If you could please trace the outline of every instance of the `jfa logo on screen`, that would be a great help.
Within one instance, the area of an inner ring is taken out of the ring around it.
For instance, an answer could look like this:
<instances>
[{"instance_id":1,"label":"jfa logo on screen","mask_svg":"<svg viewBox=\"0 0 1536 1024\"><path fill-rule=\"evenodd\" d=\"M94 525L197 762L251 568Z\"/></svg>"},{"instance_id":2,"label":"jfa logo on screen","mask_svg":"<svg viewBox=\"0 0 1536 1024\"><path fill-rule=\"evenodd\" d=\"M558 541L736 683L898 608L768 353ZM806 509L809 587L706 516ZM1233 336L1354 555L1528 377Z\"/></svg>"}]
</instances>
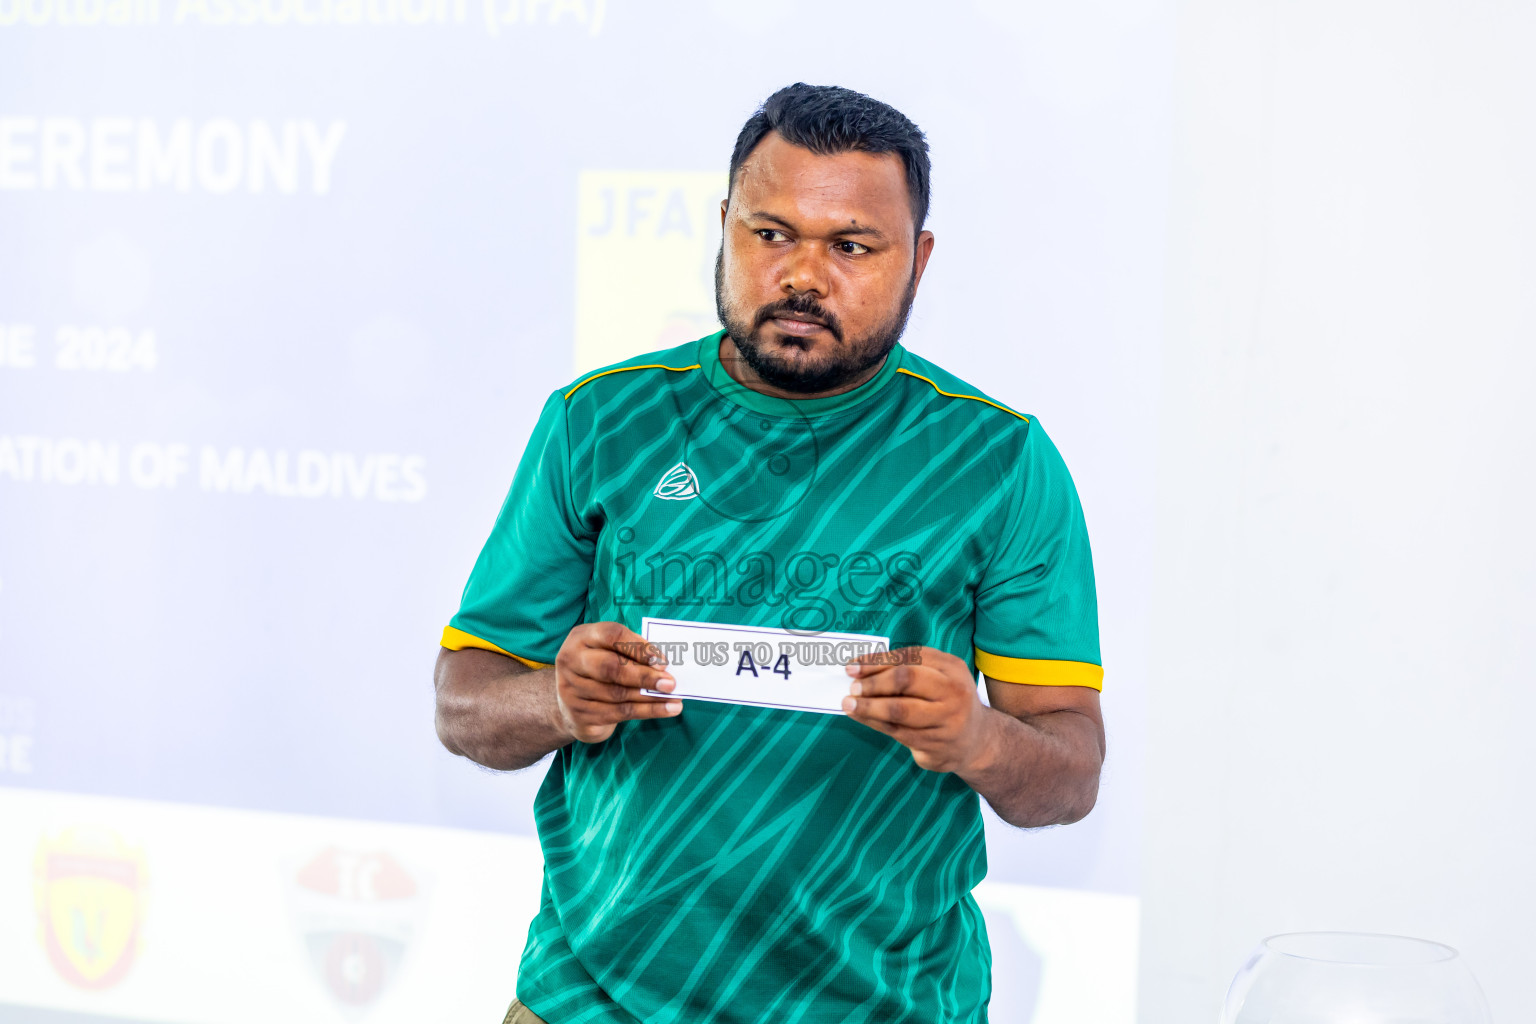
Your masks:
<instances>
[{"instance_id":1,"label":"jfa logo on screen","mask_svg":"<svg viewBox=\"0 0 1536 1024\"><path fill-rule=\"evenodd\" d=\"M578 179L575 364L578 374L650 350L672 346L717 330L713 284L715 256L719 248L719 206L726 192L726 176L720 172L622 171L584 171Z\"/></svg>"}]
</instances>

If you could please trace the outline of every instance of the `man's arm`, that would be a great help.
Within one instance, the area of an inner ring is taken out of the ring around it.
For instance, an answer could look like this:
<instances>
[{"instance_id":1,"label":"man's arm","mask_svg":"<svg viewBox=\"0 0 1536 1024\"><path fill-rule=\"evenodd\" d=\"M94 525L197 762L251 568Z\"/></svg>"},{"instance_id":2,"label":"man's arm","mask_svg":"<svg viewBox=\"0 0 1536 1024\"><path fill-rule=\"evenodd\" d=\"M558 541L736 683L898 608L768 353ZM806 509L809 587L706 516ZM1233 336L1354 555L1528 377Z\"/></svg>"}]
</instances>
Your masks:
<instances>
[{"instance_id":1,"label":"man's arm","mask_svg":"<svg viewBox=\"0 0 1536 1024\"><path fill-rule=\"evenodd\" d=\"M469 648L456 651L441 648L434 671L437 735L450 752L497 770L514 770L527 767L573 739L559 728L556 708L554 666L533 670L514 659L492 651Z\"/></svg>"},{"instance_id":2,"label":"man's arm","mask_svg":"<svg viewBox=\"0 0 1536 1024\"><path fill-rule=\"evenodd\" d=\"M1095 805L1105 746L1098 691L1087 687L1013 684L986 678L991 708L983 704L963 660L925 646L905 660L850 665L851 693L843 704L850 716L908 746L920 768L956 773L989 802L1002 819L1020 828L1076 822Z\"/></svg>"},{"instance_id":3,"label":"man's arm","mask_svg":"<svg viewBox=\"0 0 1536 1024\"><path fill-rule=\"evenodd\" d=\"M1002 819L1023 828L1074 822L1086 816L1095 806L1106 747L1099 691L1089 687L1010 683L985 677L991 714L987 716L995 734L974 766L958 774L987 800Z\"/></svg>"},{"instance_id":4,"label":"man's arm","mask_svg":"<svg viewBox=\"0 0 1536 1024\"><path fill-rule=\"evenodd\" d=\"M441 742L451 752L496 770L517 770L533 764L552 751L576 740L593 743L607 739L619 721L674 716L681 712L681 701L644 695L641 688L669 691L676 685L655 650L640 637L616 622L578 624L570 633L552 665L535 670L496 652L470 648L458 651L441 650L435 667L436 727Z\"/></svg>"}]
</instances>

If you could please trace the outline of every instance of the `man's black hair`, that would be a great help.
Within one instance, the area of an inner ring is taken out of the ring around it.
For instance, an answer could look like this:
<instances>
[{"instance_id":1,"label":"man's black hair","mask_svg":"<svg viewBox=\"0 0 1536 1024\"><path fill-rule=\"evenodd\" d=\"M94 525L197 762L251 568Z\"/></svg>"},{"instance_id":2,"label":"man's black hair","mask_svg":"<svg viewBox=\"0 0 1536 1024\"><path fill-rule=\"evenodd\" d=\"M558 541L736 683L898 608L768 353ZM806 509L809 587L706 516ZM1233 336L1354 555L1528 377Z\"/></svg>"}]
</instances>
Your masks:
<instances>
[{"instance_id":1,"label":"man's black hair","mask_svg":"<svg viewBox=\"0 0 1536 1024\"><path fill-rule=\"evenodd\" d=\"M776 132L790 143L824 156L857 150L877 154L896 153L903 160L916 232L923 228L930 204L930 164L926 138L915 124L892 106L846 88L795 83L773 93L745 123L736 141L729 168L731 191L742 163L769 132Z\"/></svg>"}]
</instances>

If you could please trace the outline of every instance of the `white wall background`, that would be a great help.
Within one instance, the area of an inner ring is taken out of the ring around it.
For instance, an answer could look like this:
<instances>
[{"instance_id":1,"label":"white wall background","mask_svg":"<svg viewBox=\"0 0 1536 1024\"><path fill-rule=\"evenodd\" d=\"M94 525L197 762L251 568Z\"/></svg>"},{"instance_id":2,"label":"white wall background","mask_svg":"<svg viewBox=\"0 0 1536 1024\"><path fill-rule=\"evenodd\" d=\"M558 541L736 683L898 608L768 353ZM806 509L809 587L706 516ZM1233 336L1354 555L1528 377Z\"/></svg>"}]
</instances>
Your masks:
<instances>
[{"instance_id":1,"label":"white wall background","mask_svg":"<svg viewBox=\"0 0 1536 1024\"><path fill-rule=\"evenodd\" d=\"M0 324L37 326L38 364L0 373L0 434L298 449L421 453L431 469L428 502L292 505L269 494L67 487L7 477L0 499L0 732L9 736L0 834L0 905L0 999L190 1020L143 995L187 976L174 944L217 932L175 925L169 906L221 907L176 869L194 849L142 802L293 817L296 838L229 883L276 886L328 845L394 851L420 879L447 878L457 859L527 835L525 779L481 775L441 754L431 733L427 673L433 645L512 469L531 405L571 371L578 182L584 170L691 173L721 166L740 118L781 81L842 79L906 106L934 137L941 248L913 326L914 347L1044 418L1080 479L1100 561L1113 754L1100 811L1076 828L1001 837L993 875L1035 922L1046 891L1143 903L1140 1001L1143 1024L1213 1023L1228 980L1261 937L1289 929L1350 928L1420 934L1462 947L1503 1024L1535 1019L1531 802L1535 577L1531 536L1536 293L1536 3L1186 0L1178 6L1173 161L1167 159L1168 26L1162 0L976 0L972 4L611 3L602 26L544 13L494 30L486 15L518 4L470 4L464 24L313 29L180 24L166 0L158 24L99 30L19 20L18 2L0 2L0 116L348 124L327 194L43 191L0 196ZM143 959L119 989L83 995L40 966L31 973L75 1001L22 989L24 954L40 965L32 857L58 827L105 822L144 848L155 888ZM163 348L154 373L68 375L51 368L53 329L93 318L157 329ZM327 999L301 958L303 931L275 911L239 939L301 998ZM722 39L777 54L698 87ZM441 925L413 946L423 987L448 958ZM233 647L240 675L206 687L201 667ZM21 825L36 790L65 816ZM1061 961L1049 932L1020 929L1049 965ZM1140 801L1143 699L1147 707L1145 829ZM15 730L27 731L27 778L17 777ZM1119 988L1098 941L1098 987ZM275 712L318 693L315 714ZM455 921L441 885L433 921Z\"/></svg>"},{"instance_id":2,"label":"white wall background","mask_svg":"<svg viewBox=\"0 0 1536 1024\"><path fill-rule=\"evenodd\" d=\"M1423 935L1459 946L1481 979L1498 1022L1536 1020L1532 798L1536 575L1531 528L1536 439L1531 402L1536 355L1536 5L1480 2L1272 3L1190 0L1181 7L1173 195L1149 715L1141 1018L1144 1024L1215 1021L1227 982L1259 938L1291 929L1354 929Z\"/></svg>"}]
</instances>

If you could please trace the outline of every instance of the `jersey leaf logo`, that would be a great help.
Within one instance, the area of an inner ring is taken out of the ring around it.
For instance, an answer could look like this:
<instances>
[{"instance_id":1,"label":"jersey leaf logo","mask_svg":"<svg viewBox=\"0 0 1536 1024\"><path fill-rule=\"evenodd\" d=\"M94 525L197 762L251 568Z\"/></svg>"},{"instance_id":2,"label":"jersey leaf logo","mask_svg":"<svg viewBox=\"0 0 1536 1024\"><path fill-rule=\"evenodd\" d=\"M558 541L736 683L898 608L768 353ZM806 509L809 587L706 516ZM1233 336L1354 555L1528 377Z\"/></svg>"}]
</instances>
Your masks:
<instances>
[{"instance_id":1,"label":"jersey leaf logo","mask_svg":"<svg viewBox=\"0 0 1536 1024\"><path fill-rule=\"evenodd\" d=\"M685 462L679 462L666 471L660 480L653 493L655 497L670 500L687 500L699 496L699 486L697 478Z\"/></svg>"}]
</instances>

